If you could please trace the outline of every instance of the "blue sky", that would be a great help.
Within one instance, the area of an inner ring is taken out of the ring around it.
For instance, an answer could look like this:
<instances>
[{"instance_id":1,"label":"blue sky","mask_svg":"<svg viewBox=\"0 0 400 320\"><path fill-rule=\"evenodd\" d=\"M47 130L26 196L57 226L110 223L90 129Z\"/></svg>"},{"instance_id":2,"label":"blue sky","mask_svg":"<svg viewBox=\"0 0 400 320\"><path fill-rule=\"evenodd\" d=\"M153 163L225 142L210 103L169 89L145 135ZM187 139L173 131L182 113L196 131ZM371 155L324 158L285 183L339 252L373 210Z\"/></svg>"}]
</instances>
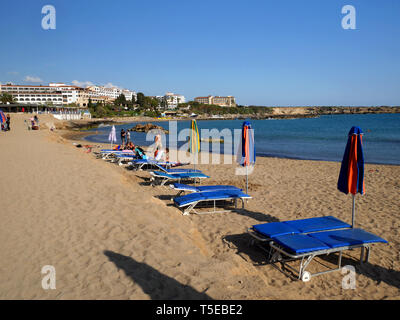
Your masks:
<instances>
[{"instance_id":1,"label":"blue sky","mask_svg":"<svg viewBox=\"0 0 400 320\"><path fill-rule=\"evenodd\" d=\"M187 99L207 95L235 95L239 104L250 105L288 106L307 105L400 105L400 0L309 0L305 1L291 0L270 1L266 0L212 0L193 1L189 0L121 0L109 1L45 0L3 0L1 6L0 33L0 81L27 84L55 82L89 82L102 85L111 84L151 95L161 95L168 91L183 94ZM56 30L43 30L41 26L43 5L52 4L56 10ZM351 4L356 8L356 30L343 30L341 7Z\"/></svg>"}]
</instances>

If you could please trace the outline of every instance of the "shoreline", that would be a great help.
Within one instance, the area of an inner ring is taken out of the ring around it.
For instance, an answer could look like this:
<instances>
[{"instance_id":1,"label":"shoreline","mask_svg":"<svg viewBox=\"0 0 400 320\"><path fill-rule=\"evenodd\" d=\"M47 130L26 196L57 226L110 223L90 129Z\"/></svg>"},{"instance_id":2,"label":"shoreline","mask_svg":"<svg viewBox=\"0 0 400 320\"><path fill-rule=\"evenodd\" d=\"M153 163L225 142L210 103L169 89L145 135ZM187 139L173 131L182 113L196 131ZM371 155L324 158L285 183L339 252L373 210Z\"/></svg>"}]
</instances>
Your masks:
<instances>
[{"instance_id":1,"label":"shoreline","mask_svg":"<svg viewBox=\"0 0 400 320\"><path fill-rule=\"evenodd\" d=\"M82 144L101 144L105 145L110 144L107 142L94 142L84 139L87 137L92 136L97 134L96 132L92 132L71 130L63 130L62 137L68 140L74 141L78 141ZM256 153L257 157L267 158L282 159L299 160L304 161L319 161L328 162L341 163L341 160L319 159L314 159L299 157L268 155L260 153ZM390 163L365 162L365 164L377 165L392 166L398 167L400 164ZM224 153L220 152L219 155L224 155ZM211 154L214 152L210 151L208 152ZM146 148L148 146L140 146ZM233 156L235 154L229 154Z\"/></svg>"}]
</instances>

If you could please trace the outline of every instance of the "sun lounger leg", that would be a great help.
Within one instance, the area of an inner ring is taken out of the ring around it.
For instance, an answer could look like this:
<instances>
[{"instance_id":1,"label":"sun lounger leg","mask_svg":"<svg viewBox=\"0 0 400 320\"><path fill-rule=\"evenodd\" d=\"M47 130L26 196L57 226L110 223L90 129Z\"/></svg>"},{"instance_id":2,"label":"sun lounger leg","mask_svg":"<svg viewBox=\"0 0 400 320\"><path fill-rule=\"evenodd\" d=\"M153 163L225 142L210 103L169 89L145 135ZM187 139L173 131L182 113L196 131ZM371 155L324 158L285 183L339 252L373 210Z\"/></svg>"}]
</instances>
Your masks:
<instances>
[{"instance_id":1,"label":"sun lounger leg","mask_svg":"<svg viewBox=\"0 0 400 320\"><path fill-rule=\"evenodd\" d=\"M197 204L197 203L198 202L194 203L189 206L188 207L188 208L184 210L183 215L189 215L194 208Z\"/></svg>"},{"instance_id":2,"label":"sun lounger leg","mask_svg":"<svg viewBox=\"0 0 400 320\"><path fill-rule=\"evenodd\" d=\"M369 259L370 252L370 248L367 246L366 246L361 247L360 260L360 264L367 263Z\"/></svg>"},{"instance_id":3,"label":"sun lounger leg","mask_svg":"<svg viewBox=\"0 0 400 320\"><path fill-rule=\"evenodd\" d=\"M305 282L309 281L311 278L312 274L304 269L308 268L307 267L311 262L315 256L316 255L309 255L307 259L303 265L304 259L303 257L300 267L299 278L300 279Z\"/></svg>"}]
</instances>

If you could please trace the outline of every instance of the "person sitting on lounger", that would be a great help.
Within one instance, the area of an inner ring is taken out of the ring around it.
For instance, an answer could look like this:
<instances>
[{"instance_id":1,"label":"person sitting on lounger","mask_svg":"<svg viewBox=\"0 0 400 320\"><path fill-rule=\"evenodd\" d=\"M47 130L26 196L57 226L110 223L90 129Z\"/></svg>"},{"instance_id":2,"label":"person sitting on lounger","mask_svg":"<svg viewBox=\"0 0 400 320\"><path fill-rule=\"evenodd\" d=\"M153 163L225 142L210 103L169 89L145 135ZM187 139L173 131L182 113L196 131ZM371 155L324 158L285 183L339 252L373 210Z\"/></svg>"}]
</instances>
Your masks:
<instances>
[{"instance_id":1,"label":"person sitting on lounger","mask_svg":"<svg viewBox=\"0 0 400 320\"><path fill-rule=\"evenodd\" d=\"M155 160L158 161L169 161L169 148L166 148L165 151L163 149L159 148L158 148L155 153Z\"/></svg>"},{"instance_id":2,"label":"person sitting on lounger","mask_svg":"<svg viewBox=\"0 0 400 320\"><path fill-rule=\"evenodd\" d=\"M125 146L124 150L130 150L134 151L135 149L135 145L131 142L130 142Z\"/></svg>"}]
</instances>

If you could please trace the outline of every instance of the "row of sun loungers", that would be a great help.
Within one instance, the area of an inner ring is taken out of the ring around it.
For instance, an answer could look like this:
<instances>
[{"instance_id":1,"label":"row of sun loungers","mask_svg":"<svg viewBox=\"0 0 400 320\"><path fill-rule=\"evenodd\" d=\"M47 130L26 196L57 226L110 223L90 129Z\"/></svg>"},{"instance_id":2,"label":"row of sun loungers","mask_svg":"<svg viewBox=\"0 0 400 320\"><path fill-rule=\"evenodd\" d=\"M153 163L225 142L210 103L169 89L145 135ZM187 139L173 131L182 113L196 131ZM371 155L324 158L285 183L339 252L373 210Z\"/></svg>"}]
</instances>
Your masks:
<instances>
[{"instance_id":1,"label":"row of sun loungers","mask_svg":"<svg viewBox=\"0 0 400 320\"><path fill-rule=\"evenodd\" d=\"M182 164L170 162L162 162L151 159L137 159L133 152L120 151L114 150L104 149L100 151L101 159L114 161L120 164L124 161L129 161L129 165L134 169L141 170L144 168L156 168L156 171L150 171L151 179L151 185L158 185L163 186L167 184L174 183L170 186L178 192L178 195L173 198L174 205L183 210L183 214L187 215L191 213L204 213L225 212L229 210L217 210L218 206L226 208L232 206L236 209L238 206L238 201L241 201L243 209L245 199L250 199L251 197L235 186L220 185L212 186L196 186L180 183L183 182L198 182L209 177L199 170L180 168L170 168ZM211 208L211 211L199 210L199 208ZM186 195L182 195L182 193L190 193Z\"/></svg>"},{"instance_id":2,"label":"row of sun loungers","mask_svg":"<svg viewBox=\"0 0 400 320\"><path fill-rule=\"evenodd\" d=\"M309 281L312 277L330 272L341 270L343 252L360 248L360 263L368 262L371 245L378 243L387 243L387 241L373 234L358 228L354 228L350 225L332 216L327 216L306 219L266 223L254 225L247 230L252 239L251 244L256 244L265 252L267 262L290 277L304 281ZM117 158L116 162L121 163L127 159L132 167L137 170L148 169L156 169L156 171L150 171L151 179L151 185L157 185L164 186L170 183L170 188L178 193L171 199L175 206L183 211L183 216L193 213L199 214L232 211L226 209L230 207L238 210L238 201L242 204L241 208L244 208L245 201L252 198L241 189L230 185L189 185L181 182L198 182L209 177L199 170L178 168L173 170L171 167L182 165L176 163L155 161L154 159L136 159L133 154L112 150L102 150L101 155L103 159ZM338 253L337 267L311 273L307 269L315 258ZM288 263L293 261L300 262L297 269Z\"/></svg>"}]
</instances>

